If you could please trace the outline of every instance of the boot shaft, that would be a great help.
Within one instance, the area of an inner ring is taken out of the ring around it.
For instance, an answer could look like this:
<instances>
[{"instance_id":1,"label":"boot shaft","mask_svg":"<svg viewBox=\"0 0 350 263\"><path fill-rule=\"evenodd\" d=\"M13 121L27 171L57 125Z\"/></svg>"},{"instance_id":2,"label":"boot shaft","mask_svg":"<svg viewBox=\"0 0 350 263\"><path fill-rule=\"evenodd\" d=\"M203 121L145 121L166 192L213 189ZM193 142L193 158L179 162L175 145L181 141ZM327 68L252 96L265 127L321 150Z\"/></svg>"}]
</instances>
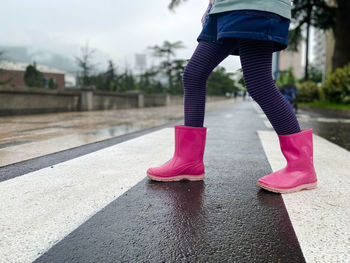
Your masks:
<instances>
[{"instance_id":1,"label":"boot shaft","mask_svg":"<svg viewBox=\"0 0 350 263\"><path fill-rule=\"evenodd\" d=\"M203 159L204 152L206 139L206 133L207 127L195 127L179 125L175 125L175 150L174 155L180 158L185 161L189 162Z\"/></svg>"},{"instance_id":2,"label":"boot shaft","mask_svg":"<svg viewBox=\"0 0 350 263\"><path fill-rule=\"evenodd\" d=\"M305 129L298 133L291 134L287 135L278 135L281 149L282 152L287 161L287 166L291 167L295 167L295 166L307 168L308 167L313 168L313 144L312 129Z\"/></svg>"}]
</instances>

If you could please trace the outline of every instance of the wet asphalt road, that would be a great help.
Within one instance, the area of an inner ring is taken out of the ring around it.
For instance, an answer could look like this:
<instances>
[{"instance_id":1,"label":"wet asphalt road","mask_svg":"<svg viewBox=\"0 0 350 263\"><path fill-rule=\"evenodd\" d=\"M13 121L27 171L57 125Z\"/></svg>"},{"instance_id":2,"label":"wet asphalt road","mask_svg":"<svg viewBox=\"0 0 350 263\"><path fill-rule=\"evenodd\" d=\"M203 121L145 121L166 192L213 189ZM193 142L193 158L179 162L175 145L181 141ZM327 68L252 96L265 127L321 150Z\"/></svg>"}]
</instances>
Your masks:
<instances>
[{"instance_id":1,"label":"wet asphalt road","mask_svg":"<svg viewBox=\"0 0 350 263\"><path fill-rule=\"evenodd\" d=\"M302 128L313 128L314 133L342 147L350 151L350 118L342 116L338 116L333 113L322 113L300 109L297 114L298 120Z\"/></svg>"},{"instance_id":2,"label":"wet asphalt road","mask_svg":"<svg viewBox=\"0 0 350 263\"><path fill-rule=\"evenodd\" d=\"M210 127L208 134L205 154L206 178L204 182L177 182L164 184L145 179L97 213L40 257L35 262L305 262L304 258L281 196L259 189L255 182L260 176L270 173L271 169L256 132L258 130L270 130L256 112L250 102L244 102L206 114L205 126ZM4 180L19 176L38 169L108 147L161 128L158 127L59 152L0 169L1 174L6 172L8 176ZM298 118L303 128L313 128L315 133L346 148L349 142L349 119L299 110ZM183 120L166 126L171 127L175 124L182 124Z\"/></svg>"},{"instance_id":3,"label":"wet asphalt road","mask_svg":"<svg viewBox=\"0 0 350 263\"><path fill-rule=\"evenodd\" d=\"M260 189L256 184L258 177L272 172L256 131L267 129L250 102L243 102L207 114L204 126L211 127L208 133L204 159L206 166L206 178L204 182L182 182L162 183L154 182L146 178L96 214L39 258L35 262L305 262L304 258L281 196Z\"/></svg>"}]
</instances>

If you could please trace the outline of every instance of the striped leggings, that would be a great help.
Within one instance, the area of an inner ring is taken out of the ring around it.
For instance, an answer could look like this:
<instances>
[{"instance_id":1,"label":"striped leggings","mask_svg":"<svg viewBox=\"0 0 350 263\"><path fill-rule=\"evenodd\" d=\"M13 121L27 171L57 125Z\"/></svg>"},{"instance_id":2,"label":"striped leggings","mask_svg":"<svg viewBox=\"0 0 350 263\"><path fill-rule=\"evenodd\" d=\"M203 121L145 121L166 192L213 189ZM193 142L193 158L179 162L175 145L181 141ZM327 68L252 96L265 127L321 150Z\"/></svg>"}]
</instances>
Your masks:
<instances>
[{"instance_id":1,"label":"striped leggings","mask_svg":"<svg viewBox=\"0 0 350 263\"><path fill-rule=\"evenodd\" d=\"M247 39L239 39L239 47L240 59L243 71L243 75L247 90L253 99L257 102L268 118L277 134L282 135L290 134L300 132L300 127L294 112L291 106L275 85L272 76L272 42ZM185 126L203 127L204 116L205 112L206 82L213 69L230 54L232 47L230 41L226 41L222 44L204 41L200 41L193 54L184 71L183 77L184 93L184 108Z\"/></svg>"}]
</instances>

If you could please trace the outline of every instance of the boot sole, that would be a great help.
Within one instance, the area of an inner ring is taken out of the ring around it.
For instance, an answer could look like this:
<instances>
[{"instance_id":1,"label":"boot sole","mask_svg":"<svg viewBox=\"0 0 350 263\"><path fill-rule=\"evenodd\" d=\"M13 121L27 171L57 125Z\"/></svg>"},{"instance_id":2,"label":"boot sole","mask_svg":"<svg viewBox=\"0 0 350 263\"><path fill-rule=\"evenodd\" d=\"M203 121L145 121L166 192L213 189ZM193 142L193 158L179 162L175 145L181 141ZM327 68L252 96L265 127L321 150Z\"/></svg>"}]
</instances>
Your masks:
<instances>
[{"instance_id":1,"label":"boot sole","mask_svg":"<svg viewBox=\"0 0 350 263\"><path fill-rule=\"evenodd\" d=\"M266 185L262 184L258 182L258 186L264 189L272 192L285 194L288 193L292 193L297 192L303 190L311 190L317 188L317 182L312 183L308 184L301 185L293 188L286 189L282 189L270 187Z\"/></svg>"},{"instance_id":2,"label":"boot sole","mask_svg":"<svg viewBox=\"0 0 350 263\"><path fill-rule=\"evenodd\" d=\"M204 178L204 174L200 175L183 175L168 177L159 177L151 175L147 173L148 178L152 179L150 180L166 182L175 181L187 180L190 181L202 181Z\"/></svg>"}]
</instances>

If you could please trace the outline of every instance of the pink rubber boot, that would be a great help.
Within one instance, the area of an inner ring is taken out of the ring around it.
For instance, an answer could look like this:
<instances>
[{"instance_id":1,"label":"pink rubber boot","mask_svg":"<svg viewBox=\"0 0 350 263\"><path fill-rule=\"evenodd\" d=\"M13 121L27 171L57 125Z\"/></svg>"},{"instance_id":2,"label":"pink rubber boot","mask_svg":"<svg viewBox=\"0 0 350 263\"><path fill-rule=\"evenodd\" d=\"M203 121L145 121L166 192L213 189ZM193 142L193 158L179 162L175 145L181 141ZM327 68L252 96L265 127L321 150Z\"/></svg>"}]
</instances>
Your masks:
<instances>
[{"instance_id":1,"label":"pink rubber boot","mask_svg":"<svg viewBox=\"0 0 350 263\"><path fill-rule=\"evenodd\" d=\"M290 193L299 191L305 189L313 189L317 187L317 180L313 162L313 152L312 129L307 129L300 132L288 135L278 135L281 149L282 152L287 161L287 166L284 168L275 172L260 178L257 183L260 187L273 192L280 193Z\"/></svg>"},{"instance_id":2,"label":"pink rubber boot","mask_svg":"<svg viewBox=\"0 0 350 263\"><path fill-rule=\"evenodd\" d=\"M187 180L194 181L203 180L205 171L204 168L203 158L205 146L206 134L206 127L195 127L180 125L174 125L175 133L175 151L172 158L161 166L149 168L146 173L150 179L158 181L174 181Z\"/></svg>"}]
</instances>

